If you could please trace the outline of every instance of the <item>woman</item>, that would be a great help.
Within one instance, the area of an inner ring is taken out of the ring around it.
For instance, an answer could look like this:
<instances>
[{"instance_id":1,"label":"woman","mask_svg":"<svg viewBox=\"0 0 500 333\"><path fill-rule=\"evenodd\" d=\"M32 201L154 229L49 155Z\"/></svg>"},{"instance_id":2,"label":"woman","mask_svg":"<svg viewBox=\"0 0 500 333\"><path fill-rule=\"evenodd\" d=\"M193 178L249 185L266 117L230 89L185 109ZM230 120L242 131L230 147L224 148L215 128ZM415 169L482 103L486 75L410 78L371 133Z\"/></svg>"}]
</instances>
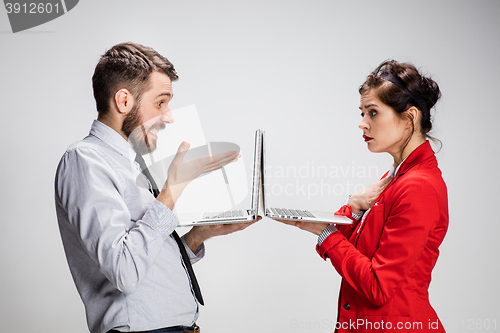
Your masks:
<instances>
[{"instance_id":1,"label":"woman","mask_svg":"<svg viewBox=\"0 0 500 333\"><path fill-rule=\"evenodd\" d=\"M447 191L433 151L427 139L432 126L430 112L441 95L439 87L432 79L422 76L413 65L391 61L386 61L373 71L359 89L362 121L359 125L368 148L372 152L391 154L394 160L393 166L383 179L356 193L349 198L348 203L336 213L353 218L353 225L336 226L317 223L292 222L288 223L319 235L317 250L322 259L330 258L332 264L342 277L336 332L377 332L392 331L445 332L428 298L428 289L431 279L431 273L439 254L438 248L446 233L448 225Z\"/></svg>"}]
</instances>

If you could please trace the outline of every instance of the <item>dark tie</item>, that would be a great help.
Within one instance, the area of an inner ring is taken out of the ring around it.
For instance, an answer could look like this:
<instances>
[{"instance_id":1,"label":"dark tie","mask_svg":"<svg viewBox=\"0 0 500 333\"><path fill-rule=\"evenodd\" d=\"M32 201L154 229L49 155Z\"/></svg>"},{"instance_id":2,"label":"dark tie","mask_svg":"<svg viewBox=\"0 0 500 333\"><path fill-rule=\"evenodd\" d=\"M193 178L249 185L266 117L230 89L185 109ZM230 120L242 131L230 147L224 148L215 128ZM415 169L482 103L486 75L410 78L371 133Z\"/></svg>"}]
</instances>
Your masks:
<instances>
[{"instance_id":1,"label":"dark tie","mask_svg":"<svg viewBox=\"0 0 500 333\"><path fill-rule=\"evenodd\" d=\"M199 286L190 261L187 253L185 247L175 229L172 234L173 237L177 243L183 260L184 265L189 275L193 290L198 301L202 306L204 303ZM143 158L140 154L137 154L135 161L139 164L144 175L148 180L150 184L150 188L149 189L153 194L156 198L159 194L159 191L157 186L147 167Z\"/></svg>"}]
</instances>

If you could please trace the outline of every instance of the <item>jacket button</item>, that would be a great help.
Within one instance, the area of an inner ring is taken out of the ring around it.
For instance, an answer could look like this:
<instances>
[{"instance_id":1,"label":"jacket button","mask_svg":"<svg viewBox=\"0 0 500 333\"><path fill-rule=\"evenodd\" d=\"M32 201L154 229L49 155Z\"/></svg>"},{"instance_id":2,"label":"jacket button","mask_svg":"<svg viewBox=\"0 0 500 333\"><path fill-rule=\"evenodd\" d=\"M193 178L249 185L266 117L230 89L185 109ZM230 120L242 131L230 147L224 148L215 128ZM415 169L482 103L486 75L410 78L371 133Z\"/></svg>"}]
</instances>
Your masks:
<instances>
[{"instance_id":1,"label":"jacket button","mask_svg":"<svg viewBox=\"0 0 500 333\"><path fill-rule=\"evenodd\" d=\"M350 310L351 307L350 306L348 303L346 303L343 305L346 310Z\"/></svg>"}]
</instances>

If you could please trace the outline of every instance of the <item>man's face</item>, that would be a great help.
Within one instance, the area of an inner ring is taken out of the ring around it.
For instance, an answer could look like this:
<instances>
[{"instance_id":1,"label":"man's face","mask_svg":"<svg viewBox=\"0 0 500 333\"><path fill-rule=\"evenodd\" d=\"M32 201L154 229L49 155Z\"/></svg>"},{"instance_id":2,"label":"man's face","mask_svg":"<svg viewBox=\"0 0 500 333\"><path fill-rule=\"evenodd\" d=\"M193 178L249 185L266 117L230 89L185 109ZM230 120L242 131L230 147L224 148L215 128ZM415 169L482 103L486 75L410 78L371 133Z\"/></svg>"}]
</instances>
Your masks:
<instances>
[{"instance_id":1,"label":"man's face","mask_svg":"<svg viewBox=\"0 0 500 333\"><path fill-rule=\"evenodd\" d=\"M122 126L122 130L128 137L135 150L142 155L152 152L156 149L157 135L158 131L164 129L167 123L173 123L174 119L168 104L173 97L172 84L170 79L167 75L157 72L152 72L150 79L150 83L151 87L148 91L144 92L139 102L134 104L132 110L127 114Z\"/></svg>"}]
</instances>

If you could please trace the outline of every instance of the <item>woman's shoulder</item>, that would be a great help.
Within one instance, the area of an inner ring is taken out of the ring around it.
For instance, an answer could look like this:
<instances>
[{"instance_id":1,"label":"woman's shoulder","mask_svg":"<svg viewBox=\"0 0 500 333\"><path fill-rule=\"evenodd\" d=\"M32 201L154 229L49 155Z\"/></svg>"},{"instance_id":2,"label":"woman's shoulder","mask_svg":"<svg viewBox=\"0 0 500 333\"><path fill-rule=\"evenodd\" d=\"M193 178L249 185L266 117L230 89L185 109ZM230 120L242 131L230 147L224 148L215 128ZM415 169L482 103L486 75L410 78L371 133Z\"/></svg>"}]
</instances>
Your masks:
<instances>
[{"instance_id":1,"label":"woman's shoulder","mask_svg":"<svg viewBox=\"0 0 500 333\"><path fill-rule=\"evenodd\" d=\"M420 183L427 184L431 186L446 186L442 176L442 172L438 166L437 161L434 155L418 164L413 168L409 169L402 177L405 181L401 183L408 183L408 185L415 185L415 183Z\"/></svg>"},{"instance_id":2,"label":"woman's shoulder","mask_svg":"<svg viewBox=\"0 0 500 333\"><path fill-rule=\"evenodd\" d=\"M447 190L446 185L442 177L441 172L437 166L427 165L424 163L416 166L408 170L403 174L397 176L392 185L387 189L385 197L386 201L391 199L398 201L404 200L406 198L415 198L423 196L434 198L439 201L447 198Z\"/></svg>"}]
</instances>

